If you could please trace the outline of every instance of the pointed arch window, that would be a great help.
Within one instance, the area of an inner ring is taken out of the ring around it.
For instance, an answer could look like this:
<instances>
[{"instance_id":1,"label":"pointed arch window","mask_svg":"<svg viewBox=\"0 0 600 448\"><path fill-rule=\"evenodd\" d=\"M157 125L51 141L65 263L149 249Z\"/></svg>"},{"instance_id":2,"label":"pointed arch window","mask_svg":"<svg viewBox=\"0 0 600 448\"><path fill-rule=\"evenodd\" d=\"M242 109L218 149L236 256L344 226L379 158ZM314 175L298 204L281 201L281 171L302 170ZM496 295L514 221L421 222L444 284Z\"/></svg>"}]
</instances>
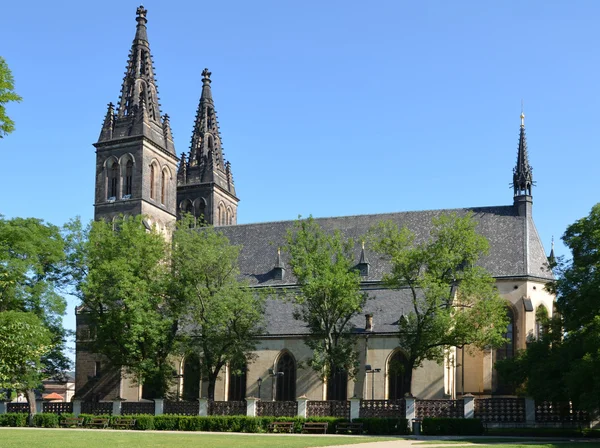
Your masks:
<instances>
[{"instance_id":1,"label":"pointed arch window","mask_svg":"<svg viewBox=\"0 0 600 448\"><path fill-rule=\"evenodd\" d=\"M190 354L185 358L183 373L183 385L182 398L187 401L196 401L200 396L200 358L195 354Z\"/></svg>"},{"instance_id":2,"label":"pointed arch window","mask_svg":"<svg viewBox=\"0 0 600 448\"><path fill-rule=\"evenodd\" d=\"M119 164L115 161L110 165L108 184L108 197L116 198L118 193Z\"/></svg>"},{"instance_id":3,"label":"pointed arch window","mask_svg":"<svg viewBox=\"0 0 600 448\"><path fill-rule=\"evenodd\" d=\"M132 160L128 160L126 164L125 175L125 180L124 184L125 188L124 194L127 195L131 195L132 193L132 188L133 168L133 164Z\"/></svg>"},{"instance_id":4,"label":"pointed arch window","mask_svg":"<svg viewBox=\"0 0 600 448\"><path fill-rule=\"evenodd\" d=\"M536 312L535 331L535 335L537 339L541 339L547 331L548 323L548 311L544 305L540 305L537 309Z\"/></svg>"},{"instance_id":5,"label":"pointed arch window","mask_svg":"<svg viewBox=\"0 0 600 448\"><path fill-rule=\"evenodd\" d=\"M275 401L294 401L296 398L296 367L294 359L290 354L286 352L281 355L278 361L277 365L276 376L273 378L276 382L276 390ZM277 375L282 373L284 375Z\"/></svg>"},{"instance_id":6,"label":"pointed arch window","mask_svg":"<svg viewBox=\"0 0 600 448\"><path fill-rule=\"evenodd\" d=\"M506 359L513 358L515 350L514 347L515 340L514 339L514 328L515 320L514 313L511 307L507 307L506 310L507 317L509 321L507 326L506 331L503 336L507 341L504 345L497 349L496 356L496 360L501 360Z\"/></svg>"},{"instance_id":7,"label":"pointed arch window","mask_svg":"<svg viewBox=\"0 0 600 448\"><path fill-rule=\"evenodd\" d=\"M344 369L334 367L332 370L332 374L328 377L327 382L327 400L334 400L343 401L347 400L348 378L347 370L346 372Z\"/></svg>"},{"instance_id":8,"label":"pointed arch window","mask_svg":"<svg viewBox=\"0 0 600 448\"><path fill-rule=\"evenodd\" d=\"M246 372L247 368L245 363L241 362L236 363L232 363L229 368L229 380L228 397L228 401L241 401L245 399L246 393Z\"/></svg>"},{"instance_id":9,"label":"pointed arch window","mask_svg":"<svg viewBox=\"0 0 600 448\"><path fill-rule=\"evenodd\" d=\"M388 399L393 400L404 398L405 394L410 391L410 375L408 361L406 357L402 351L397 350L390 358L387 365L388 381Z\"/></svg>"},{"instance_id":10,"label":"pointed arch window","mask_svg":"<svg viewBox=\"0 0 600 448\"><path fill-rule=\"evenodd\" d=\"M156 176L154 163L150 166L150 197L151 199L155 199L155 176Z\"/></svg>"},{"instance_id":11,"label":"pointed arch window","mask_svg":"<svg viewBox=\"0 0 600 448\"><path fill-rule=\"evenodd\" d=\"M166 201L167 181L167 175L166 171L162 171L161 178L161 204L165 205Z\"/></svg>"}]
</instances>

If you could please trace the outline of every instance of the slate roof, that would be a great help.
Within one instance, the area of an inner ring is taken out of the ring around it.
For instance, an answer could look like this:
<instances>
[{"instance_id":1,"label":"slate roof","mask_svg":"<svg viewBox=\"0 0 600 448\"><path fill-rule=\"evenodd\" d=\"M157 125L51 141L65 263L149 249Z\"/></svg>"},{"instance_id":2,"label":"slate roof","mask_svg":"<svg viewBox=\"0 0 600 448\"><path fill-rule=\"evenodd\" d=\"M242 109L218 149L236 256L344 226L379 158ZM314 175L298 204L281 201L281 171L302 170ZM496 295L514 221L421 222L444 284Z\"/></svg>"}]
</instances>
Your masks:
<instances>
[{"instance_id":1,"label":"slate roof","mask_svg":"<svg viewBox=\"0 0 600 448\"><path fill-rule=\"evenodd\" d=\"M515 277L535 277L548 280L553 278L547 267L547 258L532 218L518 216L516 206L499 206L362 215L314 219L326 230L338 229L347 237L353 238L355 242L355 256L358 264L360 258L362 237L374 225L382 221L390 220L397 223L399 227L406 226L415 234L417 243L428 238L432 225L432 219L446 213L457 213L460 217L471 211L478 224L476 229L490 241L490 252L480 263L496 278ZM282 252L282 261L287 268L283 280L276 279L274 267L277 261L277 248L285 245L286 230L293 226L295 221L281 221L219 227L232 244L243 246L239 258L241 274L252 286L291 287L296 283L288 264L288 253ZM369 301L363 312L374 314L374 332L394 332L397 327L397 321L402 314L408 314L410 305L409 291L392 291L381 288L377 283L388 269L388 263L367 249L370 266L369 277L363 277L364 285L371 285L370 295L375 298ZM266 317L267 331L269 335L297 335L306 333L304 325L293 318L293 305L289 302L268 300ZM353 323L358 328L364 328L364 316L358 316Z\"/></svg>"}]
</instances>

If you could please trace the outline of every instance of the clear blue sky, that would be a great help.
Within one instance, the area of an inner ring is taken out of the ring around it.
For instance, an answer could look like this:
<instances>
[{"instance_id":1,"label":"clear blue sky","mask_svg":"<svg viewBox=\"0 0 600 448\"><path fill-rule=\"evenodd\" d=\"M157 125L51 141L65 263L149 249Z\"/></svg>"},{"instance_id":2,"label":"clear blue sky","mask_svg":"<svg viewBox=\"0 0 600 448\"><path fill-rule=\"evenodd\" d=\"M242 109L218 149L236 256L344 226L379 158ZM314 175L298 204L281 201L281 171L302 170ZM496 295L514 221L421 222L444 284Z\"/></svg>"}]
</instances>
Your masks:
<instances>
[{"instance_id":1,"label":"clear blue sky","mask_svg":"<svg viewBox=\"0 0 600 448\"><path fill-rule=\"evenodd\" d=\"M331 216L412 210L512 204L511 173L516 160L521 99L524 99L530 160L535 172L534 215L538 230L548 252L552 235L561 236L567 225L587 214L599 198L600 52L600 2L594 1L358 1L144 1L148 13L148 33L157 75L162 111L170 115L177 152L187 151L201 88L201 70L207 66L212 72L213 92L227 158L231 161L240 203L238 223L295 219L298 215ZM96 142L108 102L117 102L130 46L135 32L136 1L102 1L24 1L3 3L0 53L12 69L22 103L7 107L18 129L0 142L0 212L7 217L35 216L59 225L79 214L85 221L92 218ZM564 247L557 243L557 253L566 254Z\"/></svg>"}]
</instances>

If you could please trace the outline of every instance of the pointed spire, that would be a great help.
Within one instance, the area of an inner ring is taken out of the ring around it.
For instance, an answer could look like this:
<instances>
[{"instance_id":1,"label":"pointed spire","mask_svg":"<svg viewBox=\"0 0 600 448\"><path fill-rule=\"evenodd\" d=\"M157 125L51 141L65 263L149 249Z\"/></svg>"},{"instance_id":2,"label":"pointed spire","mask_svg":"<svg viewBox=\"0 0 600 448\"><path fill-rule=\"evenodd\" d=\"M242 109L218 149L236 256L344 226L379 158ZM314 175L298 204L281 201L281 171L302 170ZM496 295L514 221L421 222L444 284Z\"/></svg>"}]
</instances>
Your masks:
<instances>
[{"instance_id":1,"label":"pointed spire","mask_svg":"<svg viewBox=\"0 0 600 448\"><path fill-rule=\"evenodd\" d=\"M534 185L532 172L532 168L529 163L524 121L525 117L523 111L520 116L521 120L520 131L518 149L517 162L513 172L513 181L512 185L514 189L514 196L532 196L532 186Z\"/></svg>"},{"instance_id":2,"label":"pointed spire","mask_svg":"<svg viewBox=\"0 0 600 448\"><path fill-rule=\"evenodd\" d=\"M370 264L366 255L365 250L365 243L366 242L362 241L362 246L359 261L356 267L360 273L361 277L368 277L370 268Z\"/></svg>"},{"instance_id":3,"label":"pointed spire","mask_svg":"<svg viewBox=\"0 0 600 448\"><path fill-rule=\"evenodd\" d=\"M147 10L141 5L136 12L136 32L130 50L117 108L113 116L113 133L106 132L104 126L99 141L104 141L143 135L168 152L175 156L175 151L168 118L161 117L157 83L155 78L152 58L147 35L146 20Z\"/></svg>"},{"instance_id":4,"label":"pointed spire","mask_svg":"<svg viewBox=\"0 0 600 448\"><path fill-rule=\"evenodd\" d=\"M160 122L160 106L158 100L158 91L154 73L154 69L147 34L146 25L147 21L146 17L147 11L143 6L137 7L136 16L137 25L135 35L130 53L122 86L118 110L118 117L121 118L128 116L132 113L134 106L139 106L142 100L146 100L146 105L150 119L156 122Z\"/></svg>"},{"instance_id":5,"label":"pointed spire","mask_svg":"<svg viewBox=\"0 0 600 448\"><path fill-rule=\"evenodd\" d=\"M273 269L274 276L273 276L275 280L283 280L285 276L285 266L282 260L281 255L281 248L278 247L277 252L277 256L276 263Z\"/></svg>"},{"instance_id":6,"label":"pointed spire","mask_svg":"<svg viewBox=\"0 0 600 448\"><path fill-rule=\"evenodd\" d=\"M551 266L551 267L556 263L556 259L554 249L554 236L552 236L551 246L551 250L550 253L548 257L548 261Z\"/></svg>"},{"instance_id":7,"label":"pointed spire","mask_svg":"<svg viewBox=\"0 0 600 448\"><path fill-rule=\"evenodd\" d=\"M103 124L101 132L99 139L100 142L111 139L113 135L114 125L114 106L112 102L108 104L108 108Z\"/></svg>"},{"instance_id":8,"label":"pointed spire","mask_svg":"<svg viewBox=\"0 0 600 448\"><path fill-rule=\"evenodd\" d=\"M235 188L230 164L225 160L222 146L222 142L211 90L211 72L205 68L202 72L202 91L196 115L191 141L188 159L190 173L189 182L198 183L213 183L235 196Z\"/></svg>"}]
</instances>

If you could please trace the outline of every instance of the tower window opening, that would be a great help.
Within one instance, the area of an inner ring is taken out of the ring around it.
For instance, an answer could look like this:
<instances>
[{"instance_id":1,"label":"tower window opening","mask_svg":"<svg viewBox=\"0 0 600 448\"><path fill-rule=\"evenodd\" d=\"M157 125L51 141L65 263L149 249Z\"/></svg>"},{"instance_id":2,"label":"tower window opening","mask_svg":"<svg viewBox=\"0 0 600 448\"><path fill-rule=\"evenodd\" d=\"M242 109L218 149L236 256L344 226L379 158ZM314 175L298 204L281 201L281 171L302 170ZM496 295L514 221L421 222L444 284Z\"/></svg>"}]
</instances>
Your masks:
<instances>
[{"instance_id":1,"label":"tower window opening","mask_svg":"<svg viewBox=\"0 0 600 448\"><path fill-rule=\"evenodd\" d=\"M164 171L162 172L161 181L161 204L165 204L166 202L166 187L167 179L166 172Z\"/></svg>"},{"instance_id":2,"label":"tower window opening","mask_svg":"<svg viewBox=\"0 0 600 448\"><path fill-rule=\"evenodd\" d=\"M108 197L112 197L116 198L118 190L118 175L119 167L117 161L112 163L109 175L109 180Z\"/></svg>"},{"instance_id":3,"label":"tower window opening","mask_svg":"<svg viewBox=\"0 0 600 448\"><path fill-rule=\"evenodd\" d=\"M150 165L150 197L151 199L155 199L155 169L154 165Z\"/></svg>"},{"instance_id":4,"label":"tower window opening","mask_svg":"<svg viewBox=\"0 0 600 448\"><path fill-rule=\"evenodd\" d=\"M132 182L133 166L133 162L129 159L126 165L125 180L125 190L124 194L127 195L131 195L132 193Z\"/></svg>"}]
</instances>

